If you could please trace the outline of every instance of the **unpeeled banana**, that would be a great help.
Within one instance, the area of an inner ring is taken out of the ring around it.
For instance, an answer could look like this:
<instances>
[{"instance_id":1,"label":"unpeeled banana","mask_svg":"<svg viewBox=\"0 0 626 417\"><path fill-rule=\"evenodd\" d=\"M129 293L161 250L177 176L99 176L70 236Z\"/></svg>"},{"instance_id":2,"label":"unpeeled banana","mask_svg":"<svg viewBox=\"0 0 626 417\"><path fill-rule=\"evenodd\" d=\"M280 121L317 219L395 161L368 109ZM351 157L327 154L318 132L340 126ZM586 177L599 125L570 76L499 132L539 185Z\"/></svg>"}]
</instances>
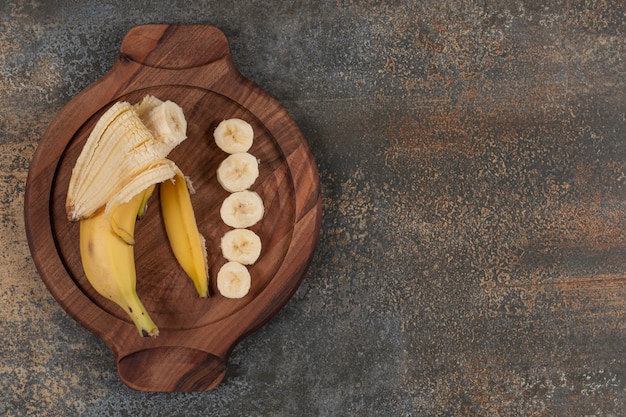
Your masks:
<instances>
[{"instance_id":1,"label":"unpeeled banana","mask_svg":"<svg viewBox=\"0 0 626 417\"><path fill-rule=\"evenodd\" d=\"M147 96L138 103L118 102L108 109L97 122L77 160L70 179L66 204L68 219L80 222L80 243L81 261L88 280L98 293L116 302L130 317L142 336L157 336L159 331L136 294L136 275L133 246L136 219L146 214L148 200L156 187L160 183L160 201L169 243L182 268L188 273L201 297L208 296L208 270L205 241L198 230L190 198L190 184L174 162L166 158L172 149L186 139L187 124L181 107L170 101L164 101L152 96Z\"/></svg>"},{"instance_id":2,"label":"unpeeled banana","mask_svg":"<svg viewBox=\"0 0 626 417\"><path fill-rule=\"evenodd\" d=\"M136 275L134 255L134 248L118 235L110 226L110 221L102 208L93 215L80 221L80 250L81 260L86 277L92 286L99 294L116 303L127 313L143 337L154 337L159 334L159 330L140 300L136 291ZM116 207L115 216L121 219L125 219L125 225L130 231L131 239L133 238L134 220L145 198L144 192L139 192L131 200Z\"/></svg>"}]
</instances>

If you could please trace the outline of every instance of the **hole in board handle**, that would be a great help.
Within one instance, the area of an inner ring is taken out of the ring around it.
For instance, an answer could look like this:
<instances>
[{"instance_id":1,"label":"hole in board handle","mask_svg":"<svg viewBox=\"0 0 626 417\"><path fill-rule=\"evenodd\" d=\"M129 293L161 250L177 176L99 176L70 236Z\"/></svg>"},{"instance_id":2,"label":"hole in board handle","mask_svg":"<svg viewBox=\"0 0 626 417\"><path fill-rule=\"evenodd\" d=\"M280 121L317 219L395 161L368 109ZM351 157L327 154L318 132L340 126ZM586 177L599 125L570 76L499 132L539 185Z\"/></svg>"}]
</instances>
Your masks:
<instances>
[{"instance_id":1,"label":"hole in board handle","mask_svg":"<svg viewBox=\"0 0 626 417\"><path fill-rule=\"evenodd\" d=\"M155 347L133 353L119 359L117 366L120 377L125 384L131 388L140 391L169 392L182 392L205 391L211 390L219 384L225 375L225 361L210 353L196 349L181 347Z\"/></svg>"}]
</instances>

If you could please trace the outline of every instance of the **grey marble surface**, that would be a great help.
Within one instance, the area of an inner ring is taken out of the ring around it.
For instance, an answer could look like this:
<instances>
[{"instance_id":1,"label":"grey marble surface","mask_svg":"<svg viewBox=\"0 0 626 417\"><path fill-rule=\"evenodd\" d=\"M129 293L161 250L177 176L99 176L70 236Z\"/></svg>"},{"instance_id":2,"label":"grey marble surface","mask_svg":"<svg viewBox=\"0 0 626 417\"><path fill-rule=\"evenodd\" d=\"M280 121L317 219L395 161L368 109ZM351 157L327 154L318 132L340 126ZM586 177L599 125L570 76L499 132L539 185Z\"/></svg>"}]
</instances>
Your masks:
<instances>
[{"instance_id":1,"label":"grey marble surface","mask_svg":"<svg viewBox=\"0 0 626 417\"><path fill-rule=\"evenodd\" d=\"M184 1L6 0L0 3L0 284L0 414L8 416L522 416L626 416L626 6L618 0L540 2L535 0L477 1ZM324 212L320 243L308 273L297 293L273 320L235 347L222 385L208 393L139 393L121 384L114 360L104 344L65 314L44 286L30 257L24 229L23 196L30 160L47 125L70 99L112 67L123 36L132 26L145 23L200 23L218 26L227 35L238 70L273 95L293 116L309 142L319 168Z\"/></svg>"}]
</instances>

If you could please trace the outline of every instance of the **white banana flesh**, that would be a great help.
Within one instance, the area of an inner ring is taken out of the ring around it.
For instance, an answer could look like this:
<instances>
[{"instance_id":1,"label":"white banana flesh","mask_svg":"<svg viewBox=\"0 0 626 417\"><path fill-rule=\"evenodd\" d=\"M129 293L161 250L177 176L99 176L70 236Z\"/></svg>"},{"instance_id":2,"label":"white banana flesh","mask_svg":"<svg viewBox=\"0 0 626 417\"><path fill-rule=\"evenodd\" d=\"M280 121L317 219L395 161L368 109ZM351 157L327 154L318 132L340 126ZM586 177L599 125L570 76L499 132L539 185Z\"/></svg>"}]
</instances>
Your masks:
<instances>
[{"instance_id":1,"label":"white banana flesh","mask_svg":"<svg viewBox=\"0 0 626 417\"><path fill-rule=\"evenodd\" d=\"M102 296L116 303L131 319L142 337L155 337L159 334L159 330L142 303L136 291L136 275L134 255L134 248L118 235L111 227L111 219L106 216L103 208L93 215L80 221L80 248L81 260L86 277L94 289ZM123 223L130 233L130 240L134 239L134 224L141 206L145 200L145 192L140 192L128 202L118 206L115 211L119 219L124 219Z\"/></svg>"},{"instance_id":2,"label":"white banana flesh","mask_svg":"<svg viewBox=\"0 0 626 417\"><path fill-rule=\"evenodd\" d=\"M220 164L216 172L217 179L224 189L232 193L245 190L253 185L259 175L259 168L258 160L252 154L245 152L239 152L230 155Z\"/></svg>"},{"instance_id":3,"label":"white banana flesh","mask_svg":"<svg viewBox=\"0 0 626 417\"><path fill-rule=\"evenodd\" d=\"M252 226L259 222L263 217L264 213L264 207L262 199L255 191L245 190L229 194L223 202L220 208L220 215L223 222L229 226L235 228L247 228Z\"/></svg>"},{"instance_id":4,"label":"white banana flesh","mask_svg":"<svg viewBox=\"0 0 626 417\"><path fill-rule=\"evenodd\" d=\"M213 135L217 146L225 152L230 154L242 152L247 152L251 147L253 143L254 133L252 126L247 122L238 118L230 118L219 123L215 130Z\"/></svg>"},{"instance_id":5,"label":"white banana flesh","mask_svg":"<svg viewBox=\"0 0 626 417\"><path fill-rule=\"evenodd\" d=\"M243 264L244 265L252 265L257 261L261 253L262 245L260 237L255 233L248 229L232 229L224 234L221 240L221 247L222 253L225 259Z\"/></svg>"},{"instance_id":6,"label":"white banana flesh","mask_svg":"<svg viewBox=\"0 0 626 417\"><path fill-rule=\"evenodd\" d=\"M224 264L218 272L217 279L217 287L221 295L227 298L239 299L247 295L251 287L251 277L247 268L240 263L231 261Z\"/></svg>"},{"instance_id":7,"label":"white banana flesh","mask_svg":"<svg viewBox=\"0 0 626 417\"><path fill-rule=\"evenodd\" d=\"M163 101L152 95L146 95L138 102L133 105L134 108L140 118L144 119L147 113L163 103Z\"/></svg>"},{"instance_id":8,"label":"white banana flesh","mask_svg":"<svg viewBox=\"0 0 626 417\"><path fill-rule=\"evenodd\" d=\"M175 103L170 101L166 101L158 104L148 111L140 118L147 128L154 134L156 142L155 150L160 156L165 157L179 144L186 139L187 123L182 108Z\"/></svg>"}]
</instances>

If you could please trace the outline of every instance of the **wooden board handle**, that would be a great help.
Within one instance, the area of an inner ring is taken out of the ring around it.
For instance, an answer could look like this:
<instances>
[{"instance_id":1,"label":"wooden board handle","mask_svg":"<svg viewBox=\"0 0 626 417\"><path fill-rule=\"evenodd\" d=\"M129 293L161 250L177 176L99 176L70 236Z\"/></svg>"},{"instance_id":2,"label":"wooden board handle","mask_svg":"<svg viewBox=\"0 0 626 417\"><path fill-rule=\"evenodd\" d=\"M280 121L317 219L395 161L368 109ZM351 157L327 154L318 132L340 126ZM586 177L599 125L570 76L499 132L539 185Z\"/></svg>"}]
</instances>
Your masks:
<instances>
[{"instance_id":1,"label":"wooden board handle","mask_svg":"<svg viewBox=\"0 0 626 417\"><path fill-rule=\"evenodd\" d=\"M163 69L187 69L206 65L224 58L229 54L228 42L224 34L216 27L201 25L180 25L152 24L137 26L131 29L124 38L120 50L120 58L131 60L144 66Z\"/></svg>"},{"instance_id":2,"label":"wooden board handle","mask_svg":"<svg viewBox=\"0 0 626 417\"><path fill-rule=\"evenodd\" d=\"M185 392L210 390L217 386L222 380L225 374L226 361L205 351L181 346L161 346L153 348L142 350L118 359L117 363L118 373L123 382L131 388L142 391L170 392L175 391Z\"/></svg>"}]
</instances>

